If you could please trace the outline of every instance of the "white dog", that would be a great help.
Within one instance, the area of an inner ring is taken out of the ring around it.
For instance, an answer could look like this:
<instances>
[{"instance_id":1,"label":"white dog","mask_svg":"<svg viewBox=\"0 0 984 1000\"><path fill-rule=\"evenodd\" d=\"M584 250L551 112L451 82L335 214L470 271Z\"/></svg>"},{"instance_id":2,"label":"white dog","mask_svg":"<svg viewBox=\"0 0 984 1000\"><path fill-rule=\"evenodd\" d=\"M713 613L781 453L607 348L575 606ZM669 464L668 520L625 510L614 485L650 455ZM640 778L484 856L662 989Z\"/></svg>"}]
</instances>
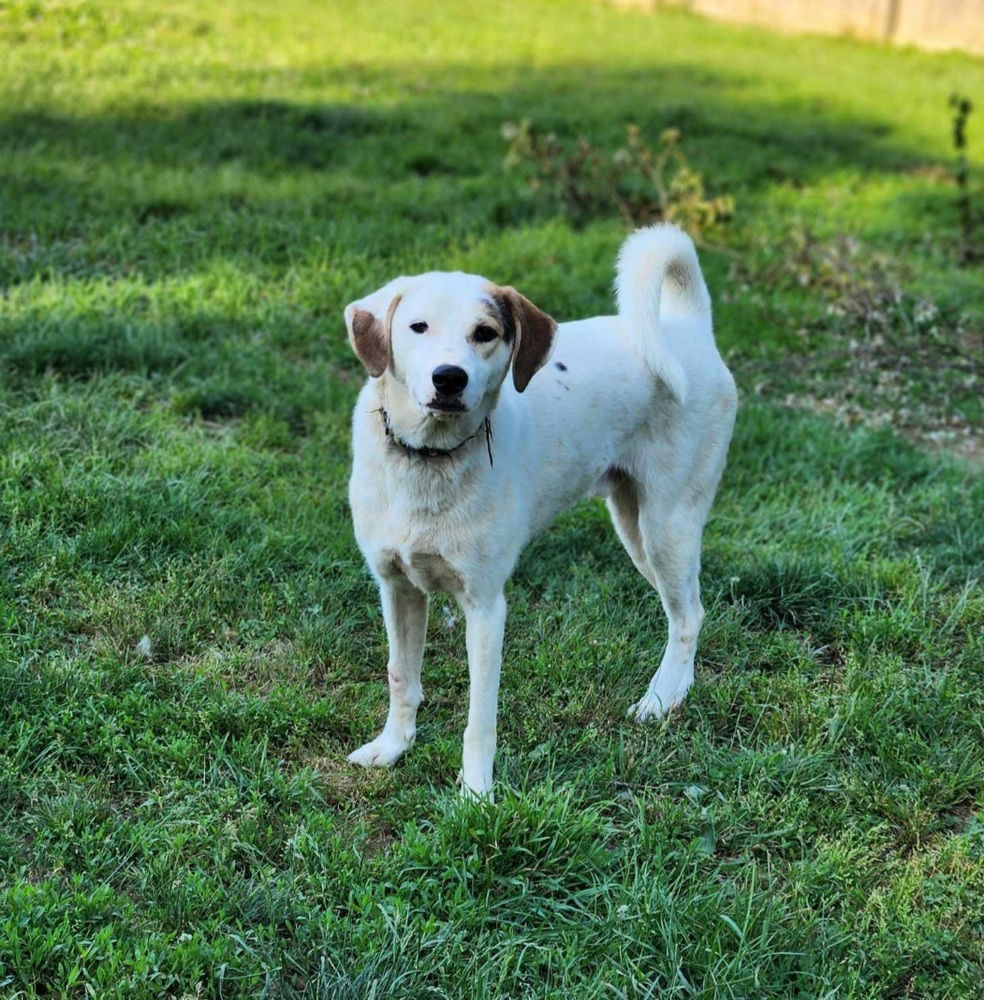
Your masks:
<instances>
[{"instance_id":1,"label":"white dog","mask_svg":"<svg viewBox=\"0 0 984 1000\"><path fill-rule=\"evenodd\" d=\"M710 301L692 242L674 226L660 225L634 232L621 248L616 285L619 315L558 324L515 290L469 274L436 272L397 279L344 309L350 342L371 376L355 404L350 499L357 541L379 586L388 643L389 712L381 734L348 757L363 766L390 766L414 743L429 593L442 588L453 593L465 613L470 692L461 777L464 791L491 799L506 585L523 547L559 513L586 495L605 496L618 535L638 570L658 590L670 627L661 665L630 712L639 721L662 715L681 703L693 681L696 643L703 616L698 580L701 533L725 463L736 410L736 387L713 341Z\"/></svg>"}]
</instances>

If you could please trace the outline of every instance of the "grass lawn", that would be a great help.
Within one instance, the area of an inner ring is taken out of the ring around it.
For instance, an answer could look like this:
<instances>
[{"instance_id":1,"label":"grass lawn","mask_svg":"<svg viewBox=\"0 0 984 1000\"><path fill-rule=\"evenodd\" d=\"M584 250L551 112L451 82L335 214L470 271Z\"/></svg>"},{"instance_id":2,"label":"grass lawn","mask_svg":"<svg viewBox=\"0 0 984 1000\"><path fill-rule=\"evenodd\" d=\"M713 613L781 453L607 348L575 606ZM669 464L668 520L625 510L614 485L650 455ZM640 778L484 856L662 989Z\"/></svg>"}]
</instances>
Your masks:
<instances>
[{"instance_id":1,"label":"grass lawn","mask_svg":"<svg viewBox=\"0 0 984 1000\"><path fill-rule=\"evenodd\" d=\"M984 104L984 61L722 26L675 13L633 14L578 0L441 6L419 2L4 0L0 3L0 998L642 998L975 998L984 975L984 496L978 446L984 270L960 265L947 98L957 90ZM450 600L433 600L417 746L393 771L365 773L344 756L378 730L385 712L385 642L374 590L353 540L346 503L349 410L364 376L344 337L342 305L401 272L463 268L515 285L560 320L610 311L613 260L625 223L600 212L575 225L503 165L502 122L522 121L613 150L634 122L652 139L670 125L711 192L734 196L736 215L702 254L722 343L744 393L729 465L704 541L704 626L695 685L685 707L664 723L639 727L623 717L657 666L666 629L656 599L623 552L598 501L582 504L527 552L510 587L494 808L459 803L454 787L466 706L463 628ZM984 162L984 112L970 117L970 160Z\"/></svg>"}]
</instances>

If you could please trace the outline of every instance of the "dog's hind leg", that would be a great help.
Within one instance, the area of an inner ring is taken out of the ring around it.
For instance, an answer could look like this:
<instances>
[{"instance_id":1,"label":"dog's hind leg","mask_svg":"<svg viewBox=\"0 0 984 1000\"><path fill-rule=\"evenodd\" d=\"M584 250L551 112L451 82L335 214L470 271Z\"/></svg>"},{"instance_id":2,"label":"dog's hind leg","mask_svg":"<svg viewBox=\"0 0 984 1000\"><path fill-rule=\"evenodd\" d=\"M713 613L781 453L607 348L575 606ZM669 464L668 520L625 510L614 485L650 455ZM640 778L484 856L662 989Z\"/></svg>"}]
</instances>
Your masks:
<instances>
[{"instance_id":1,"label":"dog's hind leg","mask_svg":"<svg viewBox=\"0 0 984 1000\"><path fill-rule=\"evenodd\" d=\"M615 477L607 503L615 529L637 569L659 593L669 624L668 641L660 666L642 699L630 707L629 712L641 721L664 714L682 702L693 681L697 637L703 617L698 582L700 544L703 525L707 512L707 504L679 504L666 515L658 498L640 503L640 486L627 473Z\"/></svg>"},{"instance_id":2,"label":"dog's hind leg","mask_svg":"<svg viewBox=\"0 0 984 1000\"><path fill-rule=\"evenodd\" d=\"M390 766L413 744L416 733L416 714L423 695L420 679L427 624L427 595L413 586L401 572L380 578L381 600L389 647L388 674L390 701L387 719L380 736L351 753L347 759L363 766Z\"/></svg>"},{"instance_id":3,"label":"dog's hind leg","mask_svg":"<svg viewBox=\"0 0 984 1000\"><path fill-rule=\"evenodd\" d=\"M664 715L682 702L693 682L697 641L704 614L700 599L698 579L702 530L707 511L703 505L679 505L668 513L641 508L638 527L646 562L654 578L668 621L667 644L659 667L642 698L629 708L629 714L641 721Z\"/></svg>"},{"instance_id":4,"label":"dog's hind leg","mask_svg":"<svg viewBox=\"0 0 984 1000\"><path fill-rule=\"evenodd\" d=\"M646 557L639 525L639 506L638 491L634 480L625 473L611 474L612 491L607 498L606 502L615 530L636 567L646 580L655 588L658 584L653 570Z\"/></svg>"}]
</instances>

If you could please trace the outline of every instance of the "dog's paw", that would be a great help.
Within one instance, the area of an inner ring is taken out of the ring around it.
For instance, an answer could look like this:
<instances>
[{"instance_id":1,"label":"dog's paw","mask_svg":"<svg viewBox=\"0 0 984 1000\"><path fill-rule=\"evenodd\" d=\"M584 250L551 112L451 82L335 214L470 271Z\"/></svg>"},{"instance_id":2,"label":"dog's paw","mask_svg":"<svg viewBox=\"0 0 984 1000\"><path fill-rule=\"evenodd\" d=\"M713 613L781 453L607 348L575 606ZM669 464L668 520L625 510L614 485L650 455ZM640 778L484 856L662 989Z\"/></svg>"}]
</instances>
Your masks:
<instances>
[{"instance_id":1,"label":"dog's paw","mask_svg":"<svg viewBox=\"0 0 984 1000\"><path fill-rule=\"evenodd\" d=\"M476 783L479 787L474 787L465 782L463 768L458 771L456 778L456 783L464 800L479 801L484 801L492 804L496 801L490 778L487 783L483 781Z\"/></svg>"},{"instance_id":2,"label":"dog's paw","mask_svg":"<svg viewBox=\"0 0 984 1000\"><path fill-rule=\"evenodd\" d=\"M628 717L638 722L643 722L662 718L681 705L685 699L690 685L671 693L648 693L637 702L629 706L627 713Z\"/></svg>"},{"instance_id":3,"label":"dog's paw","mask_svg":"<svg viewBox=\"0 0 984 1000\"><path fill-rule=\"evenodd\" d=\"M490 785L485 790L473 788L462 781L460 783L460 793L463 800L479 802L485 802L489 804L494 804L495 800L494 791Z\"/></svg>"},{"instance_id":4,"label":"dog's paw","mask_svg":"<svg viewBox=\"0 0 984 1000\"><path fill-rule=\"evenodd\" d=\"M385 767L392 766L412 744L405 741L382 736L364 745L347 756L349 761L364 767Z\"/></svg>"}]
</instances>

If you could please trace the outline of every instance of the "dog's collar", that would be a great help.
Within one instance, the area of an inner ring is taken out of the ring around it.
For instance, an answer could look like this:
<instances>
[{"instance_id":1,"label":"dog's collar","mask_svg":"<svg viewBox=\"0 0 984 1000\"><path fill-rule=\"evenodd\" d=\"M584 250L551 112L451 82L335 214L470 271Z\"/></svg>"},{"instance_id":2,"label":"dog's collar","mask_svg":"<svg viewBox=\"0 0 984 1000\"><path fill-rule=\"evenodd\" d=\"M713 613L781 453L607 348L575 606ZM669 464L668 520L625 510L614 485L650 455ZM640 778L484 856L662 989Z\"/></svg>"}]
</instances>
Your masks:
<instances>
[{"instance_id":1,"label":"dog's collar","mask_svg":"<svg viewBox=\"0 0 984 1000\"><path fill-rule=\"evenodd\" d=\"M387 413L384 408L379 408L386 437L409 456L416 456L424 458L433 458L450 456L478 435L477 431L450 449L441 449L429 447L415 447L397 435L393 429ZM490 465L493 468L492 435L490 419L487 415L483 422Z\"/></svg>"}]
</instances>

